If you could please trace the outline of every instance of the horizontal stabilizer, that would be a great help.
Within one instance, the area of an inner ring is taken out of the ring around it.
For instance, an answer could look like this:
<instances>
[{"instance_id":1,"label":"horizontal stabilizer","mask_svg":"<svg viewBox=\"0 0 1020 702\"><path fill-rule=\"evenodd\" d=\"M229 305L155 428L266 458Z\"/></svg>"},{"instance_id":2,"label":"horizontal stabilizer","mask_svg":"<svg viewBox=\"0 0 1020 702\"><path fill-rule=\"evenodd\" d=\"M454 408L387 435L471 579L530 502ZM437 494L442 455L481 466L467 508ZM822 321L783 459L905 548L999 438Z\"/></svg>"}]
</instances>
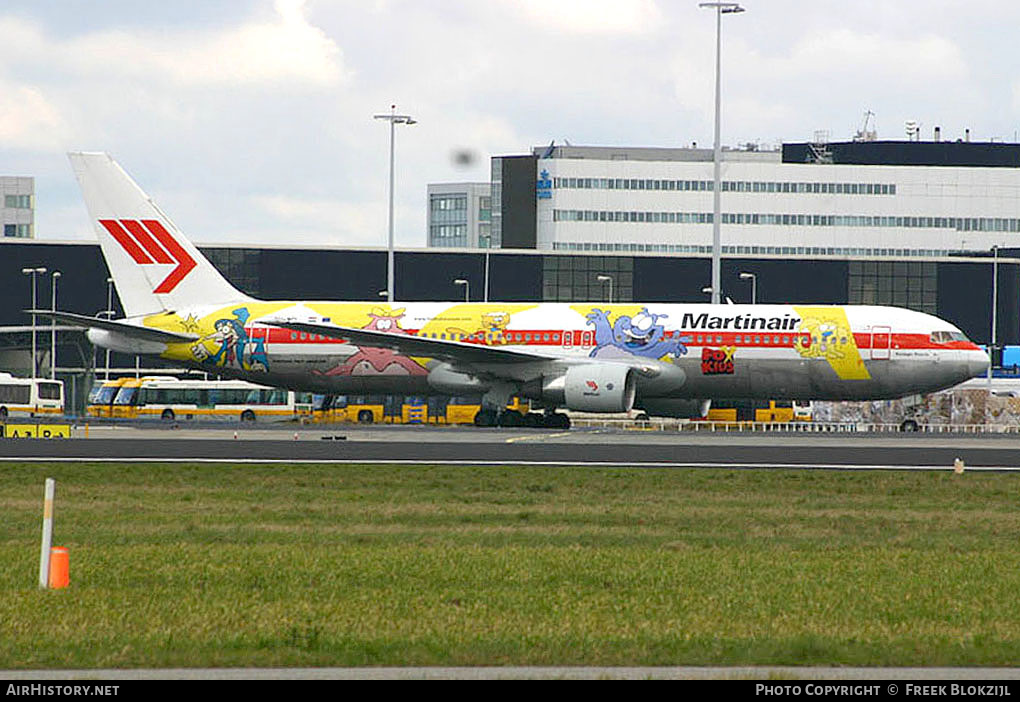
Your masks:
<instances>
[{"instance_id":1,"label":"horizontal stabilizer","mask_svg":"<svg viewBox=\"0 0 1020 702\"><path fill-rule=\"evenodd\" d=\"M166 343L185 343L197 340L199 336L195 334L181 333L140 326L119 320L112 320L86 316L69 312L46 310L25 310L25 313L53 319L86 328L94 328L119 333L132 338L148 341Z\"/></svg>"}]
</instances>

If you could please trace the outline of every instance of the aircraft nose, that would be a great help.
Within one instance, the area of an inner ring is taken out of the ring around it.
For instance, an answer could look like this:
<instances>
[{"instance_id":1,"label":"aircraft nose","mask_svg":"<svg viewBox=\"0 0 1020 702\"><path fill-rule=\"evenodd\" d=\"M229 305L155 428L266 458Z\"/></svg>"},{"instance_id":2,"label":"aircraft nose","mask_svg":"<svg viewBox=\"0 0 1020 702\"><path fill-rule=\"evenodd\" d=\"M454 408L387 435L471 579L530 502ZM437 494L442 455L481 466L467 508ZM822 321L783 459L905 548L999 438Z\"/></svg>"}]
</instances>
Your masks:
<instances>
[{"instance_id":1,"label":"aircraft nose","mask_svg":"<svg viewBox=\"0 0 1020 702\"><path fill-rule=\"evenodd\" d=\"M981 350L975 350L967 352L967 367L969 372L972 377L982 376L987 374L988 367L991 361L987 353Z\"/></svg>"}]
</instances>

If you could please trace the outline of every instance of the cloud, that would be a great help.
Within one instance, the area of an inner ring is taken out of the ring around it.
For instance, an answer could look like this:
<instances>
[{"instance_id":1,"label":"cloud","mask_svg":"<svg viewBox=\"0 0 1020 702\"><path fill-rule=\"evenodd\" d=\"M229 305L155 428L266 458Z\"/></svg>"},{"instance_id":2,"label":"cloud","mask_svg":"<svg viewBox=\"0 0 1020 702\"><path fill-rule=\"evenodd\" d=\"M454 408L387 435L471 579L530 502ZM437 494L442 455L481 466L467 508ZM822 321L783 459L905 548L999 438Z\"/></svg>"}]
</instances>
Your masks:
<instances>
[{"instance_id":1,"label":"cloud","mask_svg":"<svg viewBox=\"0 0 1020 702\"><path fill-rule=\"evenodd\" d=\"M0 92L6 97L0 103L0 145L7 148L35 150L59 149L69 130L57 107L37 88L32 86L0 81Z\"/></svg>"},{"instance_id":2,"label":"cloud","mask_svg":"<svg viewBox=\"0 0 1020 702\"><path fill-rule=\"evenodd\" d=\"M808 39L796 46L789 58L781 62L786 70L796 70L818 74L845 73L852 72L885 80L904 81L960 78L966 75L966 63L960 49L951 41L940 36L929 35L912 38L899 38L844 29L833 31Z\"/></svg>"},{"instance_id":3,"label":"cloud","mask_svg":"<svg viewBox=\"0 0 1020 702\"><path fill-rule=\"evenodd\" d=\"M252 197L254 206L271 217L275 224L286 230L286 242L302 241L308 243L330 244L348 246L386 246L387 209L384 202L371 202L353 203L324 198L307 198L284 195L263 195Z\"/></svg>"},{"instance_id":4,"label":"cloud","mask_svg":"<svg viewBox=\"0 0 1020 702\"><path fill-rule=\"evenodd\" d=\"M143 79L149 83L169 82L182 86L250 86L270 84L327 88L349 80L350 71L345 68L340 47L320 29L308 22L303 0L276 0L271 18L264 20L249 20L237 26L217 31L189 31L171 32L135 29L107 31L84 35L66 42L55 42L36 30L22 35L21 43L34 36L35 52L49 52L58 70L85 77L112 80L119 78ZM7 26L17 31L21 23ZM12 31L3 31L2 36L12 35Z\"/></svg>"},{"instance_id":5,"label":"cloud","mask_svg":"<svg viewBox=\"0 0 1020 702\"><path fill-rule=\"evenodd\" d=\"M655 2L650 0L517 0L511 3L530 22L537 27L552 32L566 34L636 34L651 31L662 24L662 16Z\"/></svg>"}]
</instances>

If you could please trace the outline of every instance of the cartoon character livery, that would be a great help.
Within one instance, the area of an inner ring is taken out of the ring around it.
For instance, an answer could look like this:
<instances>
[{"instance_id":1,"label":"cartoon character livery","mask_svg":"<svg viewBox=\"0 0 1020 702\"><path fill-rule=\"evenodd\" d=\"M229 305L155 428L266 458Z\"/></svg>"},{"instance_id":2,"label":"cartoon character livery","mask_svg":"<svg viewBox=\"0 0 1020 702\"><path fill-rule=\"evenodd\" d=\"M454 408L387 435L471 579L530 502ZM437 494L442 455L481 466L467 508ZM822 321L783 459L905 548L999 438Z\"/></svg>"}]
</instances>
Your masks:
<instances>
[{"instance_id":1,"label":"cartoon character livery","mask_svg":"<svg viewBox=\"0 0 1020 702\"><path fill-rule=\"evenodd\" d=\"M232 317L219 319L214 322L214 333L203 337L191 347L194 358L200 362L207 362L218 366L253 372L267 372L269 364L268 357L266 353L264 340L250 337L244 325L250 317L248 308L239 308L231 311ZM215 340L220 346L211 357L205 345L206 340Z\"/></svg>"},{"instance_id":2,"label":"cartoon character livery","mask_svg":"<svg viewBox=\"0 0 1020 702\"><path fill-rule=\"evenodd\" d=\"M565 427L570 421L557 409L610 413L642 409L652 415L700 416L711 398L814 399L886 399L947 388L984 371L989 358L952 325L933 316L899 308L870 306L716 305L683 303L613 304L401 302L399 308L380 308L378 302L258 301L236 290L118 165L106 153L72 153L70 159L127 317L118 321L70 313L39 310L35 313L89 328L88 336L95 344L121 352L155 356L174 363L297 390L339 394L470 395L483 397L476 424L517 424L523 417L504 409L514 395L546 409L538 421L544 426Z\"/></svg>"},{"instance_id":3,"label":"cartoon character livery","mask_svg":"<svg viewBox=\"0 0 1020 702\"><path fill-rule=\"evenodd\" d=\"M590 357L624 357L628 355L654 359L669 357L675 359L687 353L683 340L690 341L689 337L677 338L667 338L667 332L664 325L656 323L660 319L668 318L668 314L651 314L645 306L639 313L633 316L620 314L611 326L609 319L609 312L595 307L586 317L587 323L595 327L595 348L590 352Z\"/></svg>"}]
</instances>

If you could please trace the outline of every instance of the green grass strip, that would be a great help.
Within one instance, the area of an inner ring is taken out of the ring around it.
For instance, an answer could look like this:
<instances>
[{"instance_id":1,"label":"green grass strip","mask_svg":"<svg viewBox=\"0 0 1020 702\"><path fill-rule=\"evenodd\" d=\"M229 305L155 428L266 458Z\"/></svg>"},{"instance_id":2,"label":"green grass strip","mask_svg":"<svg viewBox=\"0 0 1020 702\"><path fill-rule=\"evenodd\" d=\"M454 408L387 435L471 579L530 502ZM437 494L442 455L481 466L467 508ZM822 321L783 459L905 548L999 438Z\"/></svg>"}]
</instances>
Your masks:
<instances>
[{"instance_id":1,"label":"green grass strip","mask_svg":"<svg viewBox=\"0 0 1020 702\"><path fill-rule=\"evenodd\" d=\"M470 665L773 665L1002 666L1020 661L1020 476L1012 474L484 467L11 464L0 467L0 669L50 667ZM60 592L36 589L43 480L57 479L54 544L71 548L71 587Z\"/></svg>"}]
</instances>

